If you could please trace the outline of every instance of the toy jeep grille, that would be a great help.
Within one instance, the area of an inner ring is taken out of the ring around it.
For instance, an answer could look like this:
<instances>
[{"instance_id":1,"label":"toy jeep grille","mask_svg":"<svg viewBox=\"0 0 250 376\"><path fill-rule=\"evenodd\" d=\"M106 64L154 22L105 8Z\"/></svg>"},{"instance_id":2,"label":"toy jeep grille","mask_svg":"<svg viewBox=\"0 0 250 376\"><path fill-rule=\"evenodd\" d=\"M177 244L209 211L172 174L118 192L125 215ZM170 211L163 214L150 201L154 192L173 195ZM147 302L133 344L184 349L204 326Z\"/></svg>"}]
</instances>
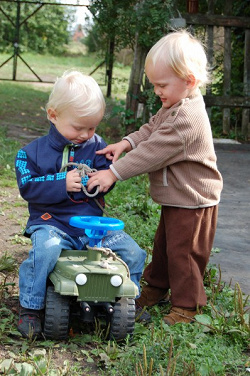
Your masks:
<instances>
[{"instance_id":1,"label":"toy jeep grille","mask_svg":"<svg viewBox=\"0 0 250 376\"><path fill-rule=\"evenodd\" d=\"M102 301L111 301L109 300L115 301L115 297L117 297L117 294L119 290L119 288L115 287L112 286L110 282L111 275L106 276L102 274L90 274L92 275L88 275L88 279L87 283L83 286L78 286L78 291L79 293L78 300L93 301L97 300L97 301L101 300Z\"/></svg>"}]
</instances>

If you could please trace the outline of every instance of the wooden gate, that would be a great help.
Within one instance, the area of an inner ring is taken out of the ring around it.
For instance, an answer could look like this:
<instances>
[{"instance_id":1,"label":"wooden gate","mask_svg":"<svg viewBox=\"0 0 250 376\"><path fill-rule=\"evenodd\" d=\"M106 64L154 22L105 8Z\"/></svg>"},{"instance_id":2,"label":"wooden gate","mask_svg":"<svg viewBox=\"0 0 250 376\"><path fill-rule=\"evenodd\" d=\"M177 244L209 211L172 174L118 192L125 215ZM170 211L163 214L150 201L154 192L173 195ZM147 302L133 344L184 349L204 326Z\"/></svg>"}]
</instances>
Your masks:
<instances>
[{"instance_id":1,"label":"wooden gate","mask_svg":"<svg viewBox=\"0 0 250 376\"><path fill-rule=\"evenodd\" d=\"M223 134L228 135L230 132L230 110L233 108L242 108L242 113L241 132L245 140L250 140L250 17L238 17L232 16L232 10L233 0L229 0L225 1L225 7L223 15L214 14L214 0L208 0L208 7L206 15L197 13L198 10L197 1L192 0L188 2L188 9L189 13L183 15L183 17L186 21L187 25L200 26L204 26L206 29L208 58L210 66L213 66L214 48L214 33L215 27L221 27L224 31L224 58L223 67L224 71L223 88L223 96L218 96L212 95L211 88L208 88L205 96L204 97L208 112L210 115L212 106L217 106L221 108L223 113ZM232 28L243 28L245 36L244 58L243 91L242 96L230 96L231 86L232 47L231 44Z\"/></svg>"},{"instance_id":2,"label":"wooden gate","mask_svg":"<svg viewBox=\"0 0 250 376\"><path fill-rule=\"evenodd\" d=\"M24 59L21 55L19 43L20 43L20 31L22 26L44 6L50 6L48 5L59 6L82 7L88 7L88 4L82 4L82 1L76 0L69 2L66 0L59 3L55 1L50 2L39 0L0 0L3 2L9 3L13 3L16 7L16 19L12 21L11 17L3 9L0 4L0 11L4 16L10 23L10 27L13 27L15 31L14 35L13 46L13 54L6 60L0 65L0 68L6 64L13 59L13 68L12 79L0 78L1 80L14 81L39 82L48 83L53 83L53 81L45 81L41 79L38 75ZM26 80L17 80L17 69L18 59L20 59L34 75L38 81ZM23 4L33 4L37 7L30 14L21 21L21 8Z\"/></svg>"}]
</instances>

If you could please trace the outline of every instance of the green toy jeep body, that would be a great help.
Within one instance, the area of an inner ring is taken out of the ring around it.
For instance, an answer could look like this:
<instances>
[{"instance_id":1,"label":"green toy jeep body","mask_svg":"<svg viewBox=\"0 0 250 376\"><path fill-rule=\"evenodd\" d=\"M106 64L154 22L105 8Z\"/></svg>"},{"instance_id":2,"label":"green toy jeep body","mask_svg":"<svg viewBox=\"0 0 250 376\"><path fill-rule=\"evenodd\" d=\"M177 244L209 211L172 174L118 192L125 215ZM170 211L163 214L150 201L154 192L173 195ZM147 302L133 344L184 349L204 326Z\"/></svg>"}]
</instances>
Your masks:
<instances>
[{"instance_id":1,"label":"green toy jeep body","mask_svg":"<svg viewBox=\"0 0 250 376\"><path fill-rule=\"evenodd\" d=\"M70 317L72 312L77 305L80 319L84 322L93 323L99 318L105 320L108 330L108 338L120 340L133 333L135 320L135 298L138 294L138 287L130 280L128 266L110 250L100 247L100 240L105 234L107 230L100 231L100 227L106 226L110 231L109 222L113 219L108 218L98 217L93 217L94 222L98 229L84 230L90 238L90 245L87 250L80 251L72 250L63 250L52 273L49 276L49 280L47 292L45 312L44 331L46 338L53 339L64 339L68 337ZM93 227L92 217L78 217L85 222L80 224L80 227L89 225L84 220L90 221L90 227ZM121 227L121 221L115 220ZM100 224L97 223L99 218Z\"/></svg>"}]
</instances>

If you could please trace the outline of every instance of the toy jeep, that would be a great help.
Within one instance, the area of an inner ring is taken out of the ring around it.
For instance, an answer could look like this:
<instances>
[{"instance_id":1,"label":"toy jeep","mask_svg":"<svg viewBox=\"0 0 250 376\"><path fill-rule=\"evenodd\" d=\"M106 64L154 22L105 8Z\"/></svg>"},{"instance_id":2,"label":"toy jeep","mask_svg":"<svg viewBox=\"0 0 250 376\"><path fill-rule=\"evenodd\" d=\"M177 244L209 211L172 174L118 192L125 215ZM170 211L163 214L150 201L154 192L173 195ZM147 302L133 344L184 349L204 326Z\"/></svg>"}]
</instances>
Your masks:
<instances>
[{"instance_id":1,"label":"toy jeep","mask_svg":"<svg viewBox=\"0 0 250 376\"><path fill-rule=\"evenodd\" d=\"M84 216L82 217L77 216L70 219L70 225L76 227L85 229L85 233L89 239L89 245L86 251L67 250L63 250L52 273L49 276L49 281L47 289L44 324L44 334L47 339L65 339L68 337L70 320L72 313L78 311L77 316L82 322L91 323L95 323L96 319L104 320L108 334L108 339L122 340L128 335L133 333L135 321L135 298L138 293L137 286L129 279L129 271L127 265L113 253L110 249L101 247L101 239L106 235L108 231L123 229L124 225L122 221L113 218Z\"/></svg>"}]
</instances>

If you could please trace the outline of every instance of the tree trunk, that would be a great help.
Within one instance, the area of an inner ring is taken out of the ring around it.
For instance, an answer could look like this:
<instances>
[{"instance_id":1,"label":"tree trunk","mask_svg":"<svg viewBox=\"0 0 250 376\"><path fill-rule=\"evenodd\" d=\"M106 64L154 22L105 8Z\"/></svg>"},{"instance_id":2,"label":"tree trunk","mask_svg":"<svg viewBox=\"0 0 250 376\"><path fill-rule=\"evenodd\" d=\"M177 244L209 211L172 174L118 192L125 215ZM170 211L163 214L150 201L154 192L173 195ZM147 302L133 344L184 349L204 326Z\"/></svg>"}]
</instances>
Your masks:
<instances>
[{"instance_id":1,"label":"tree trunk","mask_svg":"<svg viewBox=\"0 0 250 376\"><path fill-rule=\"evenodd\" d=\"M214 38L214 27L210 25L208 25L207 28L207 52L208 64L210 68L213 67L214 63L214 48L213 44ZM214 1L212 0L208 0L208 14L213 14L214 12ZM212 93L212 89L211 85L208 85L206 88L206 95L211 95ZM210 120L211 122L211 115L212 117L211 109L212 111L211 107L207 107L207 112Z\"/></svg>"},{"instance_id":2,"label":"tree trunk","mask_svg":"<svg viewBox=\"0 0 250 376\"><path fill-rule=\"evenodd\" d=\"M245 32L245 44L244 65L244 92L245 96L250 96L250 61L249 57L250 51L250 29L246 29ZM246 141L250 138L250 108L245 108L247 109L243 109L242 116L242 133Z\"/></svg>"},{"instance_id":3,"label":"tree trunk","mask_svg":"<svg viewBox=\"0 0 250 376\"><path fill-rule=\"evenodd\" d=\"M231 85L231 67L232 61L231 63L232 58L231 37L231 28L225 26L224 31L224 74L223 91L223 95L230 97ZM223 111L223 134L225 135L229 135L230 131L230 109L228 108L224 108ZM228 0L225 6L225 14L230 15L231 15L232 9L232 0Z\"/></svg>"},{"instance_id":4,"label":"tree trunk","mask_svg":"<svg viewBox=\"0 0 250 376\"><path fill-rule=\"evenodd\" d=\"M126 118L127 122L126 127L126 135L134 131L137 117L138 107L140 100L142 80L144 71L145 57L146 59L147 51L143 47L138 44L138 36L137 34L135 47L134 58L130 76L129 88L128 89L126 101L126 112L130 114Z\"/></svg>"},{"instance_id":5,"label":"tree trunk","mask_svg":"<svg viewBox=\"0 0 250 376\"><path fill-rule=\"evenodd\" d=\"M114 54L115 42L115 38L112 34L110 41L109 42L109 48L107 56L107 70L106 72L108 80L107 85L107 95L106 95L108 98L111 97L112 87L113 66L114 60Z\"/></svg>"}]
</instances>

